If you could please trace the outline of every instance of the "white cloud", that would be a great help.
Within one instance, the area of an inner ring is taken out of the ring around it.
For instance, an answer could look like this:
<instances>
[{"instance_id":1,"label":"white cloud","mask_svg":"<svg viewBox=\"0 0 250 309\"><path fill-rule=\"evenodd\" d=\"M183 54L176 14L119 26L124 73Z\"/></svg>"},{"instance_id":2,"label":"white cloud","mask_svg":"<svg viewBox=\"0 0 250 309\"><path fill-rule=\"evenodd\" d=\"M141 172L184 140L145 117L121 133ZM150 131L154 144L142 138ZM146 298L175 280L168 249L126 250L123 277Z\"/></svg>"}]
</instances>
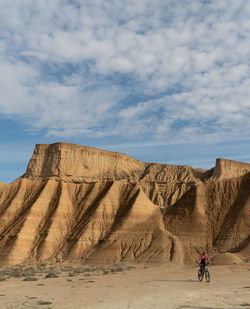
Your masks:
<instances>
[{"instance_id":1,"label":"white cloud","mask_svg":"<svg viewBox=\"0 0 250 309\"><path fill-rule=\"evenodd\" d=\"M250 85L249 74L250 52L250 2L242 0L226 0L214 1L190 0L183 2L157 0L153 1L146 0L106 1L89 0L79 1L74 0L34 1L2 0L0 4L0 69L1 113L8 117L15 117L26 123L33 130L46 130L48 134L62 137L79 135L100 136L137 136L180 141L212 139L221 140L232 138L246 137L249 129L248 121L250 114Z\"/></svg>"}]
</instances>

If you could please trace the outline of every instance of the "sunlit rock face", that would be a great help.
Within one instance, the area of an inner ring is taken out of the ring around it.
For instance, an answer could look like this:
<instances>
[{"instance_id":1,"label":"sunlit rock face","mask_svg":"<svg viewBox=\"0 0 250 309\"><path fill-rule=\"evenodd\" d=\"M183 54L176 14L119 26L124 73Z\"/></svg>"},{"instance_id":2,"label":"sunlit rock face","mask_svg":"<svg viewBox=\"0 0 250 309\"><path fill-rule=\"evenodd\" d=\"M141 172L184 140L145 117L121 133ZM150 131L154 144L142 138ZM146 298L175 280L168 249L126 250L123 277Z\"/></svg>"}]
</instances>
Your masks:
<instances>
[{"instance_id":1,"label":"sunlit rock face","mask_svg":"<svg viewBox=\"0 0 250 309\"><path fill-rule=\"evenodd\" d=\"M161 262L188 263L197 259L199 252L205 249L220 262L219 256L227 253L238 258L232 260L243 261L249 257L250 164L221 159L217 159L215 168L207 171L186 166L182 166L142 162L122 154L74 144L58 143L49 145L37 145L24 175L8 185L0 182L0 259L5 264L52 262L91 263L114 263L119 261L156 263Z\"/></svg>"},{"instance_id":2,"label":"sunlit rock face","mask_svg":"<svg viewBox=\"0 0 250 309\"><path fill-rule=\"evenodd\" d=\"M138 180L145 168L146 164L120 153L111 152L94 148L84 146L60 143L49 145L36 145L33 155L28 165L25 178L34 179L47 179L52 177L55 179L78 182L90 182L104 180L117 180L121 179Z\"/></svg>"}]
</instances>

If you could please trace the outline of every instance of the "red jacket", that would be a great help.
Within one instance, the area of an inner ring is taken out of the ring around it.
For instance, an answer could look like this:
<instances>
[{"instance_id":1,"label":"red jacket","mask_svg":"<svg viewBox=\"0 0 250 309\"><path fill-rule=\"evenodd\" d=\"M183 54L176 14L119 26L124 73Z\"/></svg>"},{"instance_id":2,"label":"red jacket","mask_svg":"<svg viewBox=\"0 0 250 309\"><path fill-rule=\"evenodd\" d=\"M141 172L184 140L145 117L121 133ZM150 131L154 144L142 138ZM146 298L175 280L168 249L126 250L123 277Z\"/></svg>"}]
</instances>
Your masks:
<instances>
[{"instance_id":1,"label":"red jacket","mask_svg":"<svg viewBox=\"0 0 250 309\"><path fill-rule=\"evenodd\" d=\"M210 260L207 254L203 255L202 254L199 261L199 265L204 258L205 260L205 264L207 260L210 264Z\"/></svg>"}]
</instances>

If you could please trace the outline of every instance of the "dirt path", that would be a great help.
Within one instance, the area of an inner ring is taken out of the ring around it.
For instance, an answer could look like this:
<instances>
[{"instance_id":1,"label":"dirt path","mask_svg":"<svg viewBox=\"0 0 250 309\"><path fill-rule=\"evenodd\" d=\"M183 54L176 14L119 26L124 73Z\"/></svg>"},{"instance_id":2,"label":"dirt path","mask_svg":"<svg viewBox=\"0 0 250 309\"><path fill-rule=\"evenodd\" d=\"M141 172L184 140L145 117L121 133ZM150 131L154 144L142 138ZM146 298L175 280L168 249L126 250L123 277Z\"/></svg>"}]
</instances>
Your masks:
<instances>
[{"instance_id":1,"label":"dirt path","mask_svg":"<svg viewBox=\"0 0 250 309\"><path fill-rule=\"evenodd\" d=\"M27 308L34 309L39 308L50 309L81 309L85 308L98 309L169 309L173 308L184 309L209 309L250 308L250 265L246 264L241 266L216 266L210 267L211 279L211 283L199 282L197 279L197 267L189 267L172 265L143 266L136 266L136 269L105 275L101 274L88 274L80 274L74 277L69 277L67 273L61 273L59 278L46 279L41 276L38 281L30 282L26 282L16 278L11 278L4 281L0 281L0 309L20 309Z\"/></svg>"}]
</instances>

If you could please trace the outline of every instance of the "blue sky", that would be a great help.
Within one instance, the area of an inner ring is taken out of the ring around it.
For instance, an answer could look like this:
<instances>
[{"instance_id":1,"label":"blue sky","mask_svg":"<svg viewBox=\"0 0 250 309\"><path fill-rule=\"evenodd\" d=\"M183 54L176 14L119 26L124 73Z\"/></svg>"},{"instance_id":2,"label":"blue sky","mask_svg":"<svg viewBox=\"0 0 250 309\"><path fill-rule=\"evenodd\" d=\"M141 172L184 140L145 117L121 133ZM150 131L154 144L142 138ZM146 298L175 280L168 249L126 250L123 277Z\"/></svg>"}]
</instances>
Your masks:
<instances>
[{"instance_id":1,"label":"blue sky","mask_svg":"<svg viewBox=\"0 0 250 309\"><path fill-rule=\"evenodd\" d=\"M36 143L51 143L61 141L97 147L125 153L140 160L173 164L186 164L207 169L213 167L217 156L250 163L250 121L250 0L222 0L218 1L190 0L182 1L164 0L126 0L122 1L72 0L35 1L27 0L1 0L0 9L0 182L10 182L24 173Z\"/></svg>"}]
</instances>

